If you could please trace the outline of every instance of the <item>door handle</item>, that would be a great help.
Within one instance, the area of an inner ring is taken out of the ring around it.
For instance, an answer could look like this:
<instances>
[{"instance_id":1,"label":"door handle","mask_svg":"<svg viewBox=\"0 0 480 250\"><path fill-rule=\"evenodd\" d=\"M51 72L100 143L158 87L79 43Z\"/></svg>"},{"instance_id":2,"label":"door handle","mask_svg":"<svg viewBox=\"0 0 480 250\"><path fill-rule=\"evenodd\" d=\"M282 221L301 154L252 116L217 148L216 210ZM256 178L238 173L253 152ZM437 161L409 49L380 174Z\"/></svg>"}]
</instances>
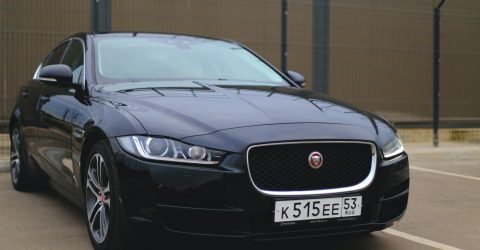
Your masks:
<instances>
[{"instance_id":1,"label":"door handle","mask_svg":"<svg viewBox=\"0 0 480 250\"><path fill-rule=\"evenodd\" d=\"M26 89L25 91L23 91L21 92L21 96L25 98L28 97L29 93Z\"/></svg>"},{"instance_id":2,"label":"door handle","mask_svg":"<svg viewBox=\"0 0 480 250\"><path fill-rule=\"evenodd\" d=\"M48 96L41 96L40 98L40 102L43 104L48 103L46 102L50 101L50 97Z\"/></svg>"}]
</instances>

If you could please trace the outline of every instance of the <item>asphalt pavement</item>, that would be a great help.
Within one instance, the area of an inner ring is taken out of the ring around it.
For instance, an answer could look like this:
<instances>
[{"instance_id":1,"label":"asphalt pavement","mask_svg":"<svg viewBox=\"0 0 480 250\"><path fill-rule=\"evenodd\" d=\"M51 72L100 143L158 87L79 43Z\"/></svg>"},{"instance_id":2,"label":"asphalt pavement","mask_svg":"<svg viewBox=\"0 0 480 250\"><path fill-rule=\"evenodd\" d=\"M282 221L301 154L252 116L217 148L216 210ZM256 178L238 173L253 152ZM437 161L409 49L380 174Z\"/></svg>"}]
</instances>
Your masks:
<instances>
[{"instance_id":1,"label":"asphalt pavement","mask_svg":"<svg viewBox=\"0 0 480 250\"><path fill-rule=\"evenodd\" d=\"M411 152L411 183L409 207L404 218L392 228L384 231L368 234L325 238L313 240L304 240L276 243L260 243L247 247L257 249L401 249L480 249L480 146L476 144L461 144L443 146L439 150L428 145L416 144L405 147ZM81 210L50 189L27 193L21 193L13 190L8 172L2 172L0 176L0 249L91 249ZM214 242L204 242L211 248Z\"/></svg>"}]
</instances>

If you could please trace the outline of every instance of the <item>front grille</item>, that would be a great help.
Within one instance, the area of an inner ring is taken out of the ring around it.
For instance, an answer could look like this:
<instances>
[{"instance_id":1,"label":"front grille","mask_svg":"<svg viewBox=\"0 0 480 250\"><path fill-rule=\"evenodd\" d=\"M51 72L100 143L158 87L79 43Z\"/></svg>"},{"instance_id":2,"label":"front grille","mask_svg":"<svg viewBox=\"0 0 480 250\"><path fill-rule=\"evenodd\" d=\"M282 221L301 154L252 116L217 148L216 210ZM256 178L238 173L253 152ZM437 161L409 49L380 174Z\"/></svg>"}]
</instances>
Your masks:
<instances>
[{"instance_id":1,"label":"front grille","mask_svg":"<svg viewBox=\"0 0 480 250\"><path fill-rule=\"evenodd\" d=\"M369 143L345 142L304 142L302 143L288 143L260 145L250 147L247 154L248 167L251 178L256 187L262 191L284 192L297 191L306 191L332 189L351 187L364 182L374 169L372 162L375 158L375 150L372 151L373 146ZM321 167L317 169L310 167L308 160L310 154L315 151L321 152L323 159L323 163Z\"/></svg>"}]
</instances>

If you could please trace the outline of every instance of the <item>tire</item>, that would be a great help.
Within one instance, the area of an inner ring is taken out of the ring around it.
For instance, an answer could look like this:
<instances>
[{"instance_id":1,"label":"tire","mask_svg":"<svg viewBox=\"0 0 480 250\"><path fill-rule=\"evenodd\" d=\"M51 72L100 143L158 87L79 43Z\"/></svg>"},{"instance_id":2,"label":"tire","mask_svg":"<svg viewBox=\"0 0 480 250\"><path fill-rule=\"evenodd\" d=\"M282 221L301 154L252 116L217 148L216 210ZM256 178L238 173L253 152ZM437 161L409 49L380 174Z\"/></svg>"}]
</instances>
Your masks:
<instances>
[{"instance_id":1,"label":"tire","mask_svg":"<svg viewBox=\"0 0 480 250\"><path fill-rule=\"evenodd\" d=\"M12 184L15 190L20 191L30 191L34 189L39 180L32 173L31 166L29 165L27 153L24 147L24 141L21 134L21 131L16 124L10 134L10 140L11 144L10 149L10 168Z\"/></svg>"},{"instance_id":2,"label":"tire","mask_svg":"<svg viewBox=\"0 0 480 250\"><path fill-rule=\"evenodd\" d=\"M97 250L111 250L130 249L133 244L133 240L128 233L126 219L120 196L120 184L117 170L114 164L113 157L108 145L106 141L99 141L93 145L88 155L85 167L83 182L85 195L84 210L88 233L93 247Z\"/></svg>"}]
</instances>

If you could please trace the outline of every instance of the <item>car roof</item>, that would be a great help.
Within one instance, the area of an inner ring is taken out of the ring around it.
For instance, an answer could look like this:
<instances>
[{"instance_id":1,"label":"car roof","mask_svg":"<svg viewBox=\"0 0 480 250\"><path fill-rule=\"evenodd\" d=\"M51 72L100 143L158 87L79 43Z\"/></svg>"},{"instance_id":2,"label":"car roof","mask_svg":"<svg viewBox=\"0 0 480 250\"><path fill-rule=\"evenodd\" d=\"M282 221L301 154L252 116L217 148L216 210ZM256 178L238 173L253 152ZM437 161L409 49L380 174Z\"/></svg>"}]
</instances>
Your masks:
<instances>
[{"instance_id":1,"label":"car roof","mask_svg":"<svg viewBox=\"0 0 480 250\"><path fill-rule=\"evenodd\" d=\"M222 41L231 43L240 44L238 42L227 39L212 38L212 37L194 35L175 33L169 33L147 32L82 32L71 35L66 39L74 38L78 38L86 41L88 36L93 38L98 37L143 37L141 36L150 37L165 37L163 38L173 37L177 39L182 39L188 40L194 38L213 40L218 41Z\"/></svg>"}]
</instances>

